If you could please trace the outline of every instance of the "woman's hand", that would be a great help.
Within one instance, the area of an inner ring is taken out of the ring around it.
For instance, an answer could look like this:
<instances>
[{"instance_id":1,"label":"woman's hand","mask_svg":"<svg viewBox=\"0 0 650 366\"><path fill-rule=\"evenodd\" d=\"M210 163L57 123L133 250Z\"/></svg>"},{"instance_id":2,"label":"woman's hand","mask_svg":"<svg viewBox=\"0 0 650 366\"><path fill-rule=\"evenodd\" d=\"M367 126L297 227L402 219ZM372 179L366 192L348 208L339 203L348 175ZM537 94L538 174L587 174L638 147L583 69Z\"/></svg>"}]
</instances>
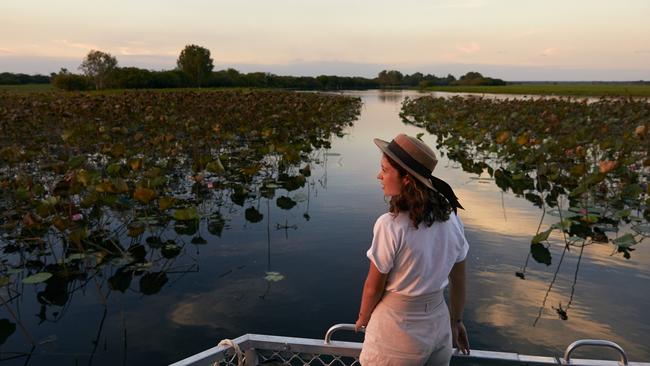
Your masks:
<instances>
[{"instance_id":1,"label":"woman's hand","mask_svg":"<svg viewBox=\"0 0 650 366\"><path fill-rule=\"evenodd\" d=\"M355 332L357 332L361 331L361 329L366 327L368 323L368 319L364 319L361 317L359 317L356 322L355 325Z\"/></svg>"},{"instance_id":2,"label":"woman's hand","mask_svg":"<svg viewBox=\"0 0 650 366\"><path fill-rule=\"evenodd\" d=\"M470 352L468 337L466 329L462 321L458 321L451 324L452 335L452 339L453 345L457 347L458 351L467 356Z\"/></svg>"}]
</instances>

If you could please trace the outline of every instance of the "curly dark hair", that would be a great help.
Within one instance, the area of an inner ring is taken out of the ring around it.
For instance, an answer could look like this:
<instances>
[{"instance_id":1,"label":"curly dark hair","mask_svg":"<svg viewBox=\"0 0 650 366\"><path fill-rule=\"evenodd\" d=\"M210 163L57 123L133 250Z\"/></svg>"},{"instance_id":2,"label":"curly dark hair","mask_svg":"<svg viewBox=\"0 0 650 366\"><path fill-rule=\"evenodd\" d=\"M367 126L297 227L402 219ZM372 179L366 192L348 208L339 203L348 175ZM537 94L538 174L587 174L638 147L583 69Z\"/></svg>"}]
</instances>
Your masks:
<instances>
[{"instance_id":1,"label":"curly dark hair","mask_svg":"<svg viewBox=\"0 0 650 366\"><path fill-rule=\"evenodd\" d=\"M416 229L422 222L429 228L435 221L443 222L449 219L452 207L445 197L439 193L427 187L387 155L384 155L388 161L398 172L400 176L405 178L400 195L391 197L389 211L391 214L396 215L402 212L407 212Z\"/></svg>"}]
</instances>

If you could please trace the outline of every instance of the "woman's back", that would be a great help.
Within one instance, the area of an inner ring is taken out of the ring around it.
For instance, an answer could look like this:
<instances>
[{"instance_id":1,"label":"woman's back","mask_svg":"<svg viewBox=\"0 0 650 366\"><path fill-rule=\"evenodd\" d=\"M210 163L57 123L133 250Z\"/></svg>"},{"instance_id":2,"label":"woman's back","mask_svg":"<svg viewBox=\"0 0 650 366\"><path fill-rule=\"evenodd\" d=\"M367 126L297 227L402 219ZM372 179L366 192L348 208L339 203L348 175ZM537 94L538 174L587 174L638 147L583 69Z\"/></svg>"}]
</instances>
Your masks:
<instances>
[{"instance_id":1,"label":"woman's back","mask_svg":"<svg viewBox=\"0 0 650 366\"><path fill-rule=\"evenodd\" d=\"M378 218L375 224L373 240L371 247L367 253L368 258L374 262L380 272L388 274L385 290L411 296L415 296L434 292L444 289L448 283L448 277L454 263L462 261L466 256L469 246L464 236L462 224L457 216L452 213L448 221L440 222L434 222L429 228L422 222L416 230L407 213L401 213L397 216L387 213Z\"/></svg>"}]
</instances>

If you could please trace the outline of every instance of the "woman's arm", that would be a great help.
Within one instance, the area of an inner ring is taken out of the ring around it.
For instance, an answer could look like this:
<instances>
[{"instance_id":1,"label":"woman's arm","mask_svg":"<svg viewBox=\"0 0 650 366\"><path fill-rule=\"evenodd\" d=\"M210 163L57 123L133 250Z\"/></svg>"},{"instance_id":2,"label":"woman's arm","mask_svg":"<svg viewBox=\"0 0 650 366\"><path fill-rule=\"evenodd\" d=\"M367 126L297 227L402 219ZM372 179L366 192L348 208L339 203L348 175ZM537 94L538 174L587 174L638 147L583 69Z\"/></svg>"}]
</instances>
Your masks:
<instances>
[{"instance_id":1,"label":"woman's arm","mask_svg":"<svg viewBox=\"0 0 650 366\"><path fill-rule=\"evenodd\" d=\"M451 323L453 344L464 354L469 354L470 351L467 332L463 323L463 312L465 303L466 291L466 262L465 260L455 263L450 273L450 292L451 314Z\"/></svg>"},{"instance_id":2,"label":"woman's arm","mask_svg":"<svg viewBox=\"0 0 650 366\"><path fill-rule=\"evenodd\" d=\"M375 307L383 295L388 274L384 274L380 272L372 261L370 261L370 266L363 290L358 320L356 321L355 326L356 331L359 331L362 326L366 326Z\"/></svg>"}]
</instances>

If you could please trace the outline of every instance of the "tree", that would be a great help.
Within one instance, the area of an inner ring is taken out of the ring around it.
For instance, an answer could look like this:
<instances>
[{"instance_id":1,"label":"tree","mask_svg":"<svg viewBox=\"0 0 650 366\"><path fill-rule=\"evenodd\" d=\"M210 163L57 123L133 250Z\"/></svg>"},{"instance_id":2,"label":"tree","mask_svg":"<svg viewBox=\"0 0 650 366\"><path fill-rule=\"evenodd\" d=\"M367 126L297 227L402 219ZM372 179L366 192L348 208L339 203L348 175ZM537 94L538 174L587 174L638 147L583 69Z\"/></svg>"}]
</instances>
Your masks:
<instances>
[{"instance_id":1,"label":"tree","mask_svg":"<svg viewBox=\"0 0 650 366\"><path fill-rule=\"evenodd\" d=\"M87 77L82 75L74 74L70 73L66 68L62 68L58 73L51 73L51 79L52 85L57 88L69 91L87 90L93 88L92 81Z\"/></svg>"},{"instance_id":2,"label":"tree","mask_svg":"<svg viewBox=\"0 0 650 366\"><path fill-rule=\"evenodd\" d=\"M383 69L378 75L377 80L380 85L385 86L397 86L401 85L403 78L403 74L396 70L392 70L388 71Z\"/></svg>"},{"instance_id":3,"label":"tree","mask_svg":"<svg viewBox=\"0 0 650 366\"><path fill-rule=\"evenodd\" d=\"M195 86L201 86L207 79L210 75L214 66L209 50L199 46L191 44L186 46L181 52L178 58L177 63L178 68L184 72Z\"/></svg>"},{"instance_id":4,"label":"tree","mask_svg":"<svg viewBox=\"0 0 650 366\"><path fill-rule=\"evenodd\" d=\"M110 75L111 72L116 68L118 63L115 57L114 57L108 53L96 50L91 50L82 63L79 68L85 75L94 81L95 87L98 90L106 87L106 81Z\"/></svg>"}]
</instances>

